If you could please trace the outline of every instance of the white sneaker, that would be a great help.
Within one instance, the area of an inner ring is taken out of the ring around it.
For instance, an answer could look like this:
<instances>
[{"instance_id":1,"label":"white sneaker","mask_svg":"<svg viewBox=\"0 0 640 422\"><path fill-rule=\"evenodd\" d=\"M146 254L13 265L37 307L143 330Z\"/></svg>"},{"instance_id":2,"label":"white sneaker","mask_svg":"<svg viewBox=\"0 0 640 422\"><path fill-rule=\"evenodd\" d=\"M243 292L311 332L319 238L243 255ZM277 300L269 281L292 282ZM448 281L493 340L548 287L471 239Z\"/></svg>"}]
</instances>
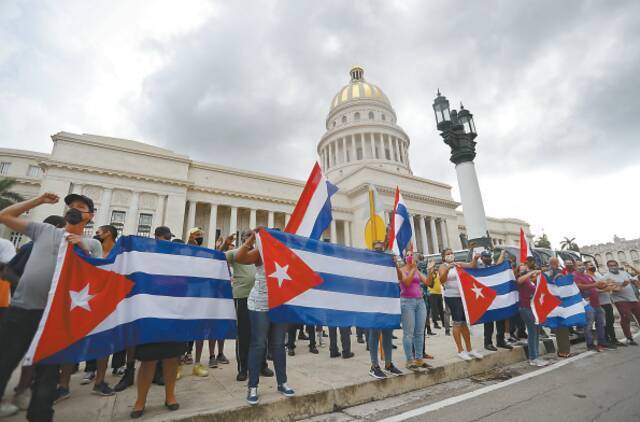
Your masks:
<instances>
[{"instance_id":1,"label":"white sneaker","mask_svg":"<svg viewBox=\"0 0 640 422\"><path fill-rule=\"evenodd\" d=\"M95 378L95 372L91 371L90 372L86 372L80 382L80 385L85 385L89 384L93 382Z\"/></svg>"},{"instance_id":2,"label":"white sneaker","mask_svg":"<svg viewBox=\"0 0 640 422\"><path fill-rule=\"evenodd\" d=\"M530 366L537 366L535 367L539 366L537 362L535 361L537 360L530 360L528 361Z\"/></svg>"},{"instance_id":3,"label":"white sneaker","mask_svg":"<svg viewBox=\"0 0 640 422\"><path fill-rule=\"evenodd\" d=\"M18 413L19 409L18 407L11 403L3 402L1 403L0 404L0 417L8 417Z\"/></svg>"},{"instance_id":4,"label":"white sneaker","mask_svg":"<svg viewBox=\"0 0 640 422\"><path fill-rule=\"evenodd\" d=\"M29 404L31 397L31 390L29 387L20 393L16 394L15 395L13 399L13 404L17 406L20 410L27 410L29 406Z\"/></svg>"},{"instance_id":5,"label":"white sneaker","mask_svg":"<svg viewBox=\"0 0 640 422\"><path fill-rule=\"evenodd\" d=\"M469 353L465 351L464 351L460 352L456 355L461 359L466 361L470 361L474 359L469 355Z\"/></svg>"},{"instance_id":6,"label":"white sneaker","mask_svg":"<svg viewBox=\"0 0 640 422\"><path fill-rule=\"evenodd\" d=\"M543 359L539 358L537 359L535 359L534 362L540 367L544 367L548 365L549 363L549 362Z\"/></svg>"},{"instance_id":7,"label":"white sneaker","mask_svg":"<svg viewBox=\"0 0 640 422\"><path fill-rule=\"evenodd\" d=\"M481 360L483 359L483 355L480 353L474 350L467 352L469 356L476 359Z\"/></svg>"}]
</instances>

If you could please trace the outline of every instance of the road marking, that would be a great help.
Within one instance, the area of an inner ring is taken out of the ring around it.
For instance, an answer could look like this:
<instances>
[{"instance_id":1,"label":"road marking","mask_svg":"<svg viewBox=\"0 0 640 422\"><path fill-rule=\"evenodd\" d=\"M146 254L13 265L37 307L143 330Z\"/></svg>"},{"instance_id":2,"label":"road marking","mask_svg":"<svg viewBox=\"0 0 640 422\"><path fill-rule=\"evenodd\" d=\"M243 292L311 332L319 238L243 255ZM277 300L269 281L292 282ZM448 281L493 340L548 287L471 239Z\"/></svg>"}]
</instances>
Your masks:
<instances>
[{"instance_id":1,"label":"road marking","mask_svg":"<svg viewBox=\"0 0 640 422\"><path fill-rule=\"evenodd\" d=\"M404 413L380 420L379 422L398 422L450 406L505 387L545 374L566 365L597 353L598 352L588 351L563 360L538 370L522 375L513 378L500 383L488 386L434 403L408 411ZM639 333L634 334L634 337L638 337Z\"/></svg>"}]
</instances>

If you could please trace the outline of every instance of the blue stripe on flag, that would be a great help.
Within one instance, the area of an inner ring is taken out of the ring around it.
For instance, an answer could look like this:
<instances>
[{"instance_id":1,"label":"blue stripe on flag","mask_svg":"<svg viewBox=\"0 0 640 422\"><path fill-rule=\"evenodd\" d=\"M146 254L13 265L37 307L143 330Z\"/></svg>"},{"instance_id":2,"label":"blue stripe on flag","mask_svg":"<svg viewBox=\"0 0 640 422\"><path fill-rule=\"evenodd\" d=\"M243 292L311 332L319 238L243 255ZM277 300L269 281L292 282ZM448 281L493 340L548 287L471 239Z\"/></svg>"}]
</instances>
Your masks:
<instances>
[{"instance_id":1,"label":"blue stripe on flag","mask_svg":"<svg viewBox=\"0 0 640 422\"><path fill-rule=\"evenodd\" d=\"M389 267L395 267L392 256L388 254L343 246L315 240L300 236L275 230L268 230L271 235L291 249L296 250L301 250L328 256L366 263Z\"/></svg>"},{"instance_id":2,"label":"blue stripe on flag","mask_svg":"<svg viewBox=\"0 0 640 422\"><path fill-rule=\"evenodd\" d=\"M145 294L166 296L183 297L222 298L232 298L232 290L230 280L223 280L207 278L157 275L137 272L127 275L127 278L135 282L132 290L128 296L133 296L139 294Z\"/></svg>"},{"instance_id":3,"label":"blue stripe on flag","mask_svg":"<svg viewBox=\"0 0 640 422\"><path fill-rule=\"evenodd\" d=\"M325 273L318 273L322 278L325 281L313 289L319 290L334 291L334 292L355 294L367 296L389 297L394 298L399 297L400 291L399 283L377 281L361 279L331 274ZM366 301L366 296L361 299Z\"/></svg>"},{"instance_id":4,"label":"blue stripe on flag","mask_svg":"<svg viewBox=\"0 0 640 422\"><path fill-rule=\"evenodd\" d=\"M145 318L115 327L106 331L82 338L71 346L39 362L40 363L73 363L105 357L131 346L147 343L166 342L186 342L194 340L219 339L236 339L236 321L219 319L188 320Z\"/></svg>"},{"instance_id":5,"label":"blue stripe on flag","mask_svg":"<svg viewBox=\"0 0 640 422\"><path fill-rule=\"evenodd\" d=\"M564 297L559 297L561 300L561 304L558 306L561 307L566 308L574 305L583 301L582 295L578 294L576 295Z\"/></svg>"},{"instance_id":6,"label":"blue stripe on flag","mask_svg":"<svg viewBox=\"0 0 640 422\"><path fill-rule=\"evenodd\" d=\"M573 275L570 274L565 276L559 277L552 281L549 281L549 283L554 284L559 287L566 286L570 285L575 283L574 282Z\"/></svg>"},{"instance_id":7,"label":"blue stripe on flag","mask_svg":"<svg viewBox=\"0 0 640 422\"><path fill-rule=\"evenodd\" d=\"M498 274L511 269L511 265L510 261L506 261L498 265L495 265L482 268L465 268L466 273L467 272L475 278L479 279L480 282L482 277L490 276L493 275Z\"/></svg>"},{"instance_id":8,"label":"blue stripe on flag","mask_svg":"<svg viewBox=\"0 0 640 422\"><path fill-rule=\"evenodd\" d=\"M577 314L573 315L568 318L556 317L551 317L547 318L543 325L544 326L550 328L554 328L574 326L584 326L586 323L586 314L584 312Z\"/></svg>"},{"instance_id":9,"label":"blue stripe on flag","mask_svg":"<svg viewBox=\"0 0 640 422\"><path fill-rule=\"evenodd\" d=\"M514 304L504 308L495 309L486 311L484 315L475 323L475 325L487 322L498 321L504 320L510 318L518 312L518 302L514 303Z\"/></svg>"},{"instance_id":10,"label":"blue stripe on flag","mask_svg":"<svg viewBox=\"0 0 640 422\"><path fill-rule=\"evenodd\" d=\"M312 325L326 325L326 321L334 321L334 326L343 327L378 328L380 329L389 328L399 328L400 324L400 314L391 314L345 311L295 306L293 305L283 305L269 311L269 316L272 322L291 323L296 323Z\"/></svg>"}]
</instances>

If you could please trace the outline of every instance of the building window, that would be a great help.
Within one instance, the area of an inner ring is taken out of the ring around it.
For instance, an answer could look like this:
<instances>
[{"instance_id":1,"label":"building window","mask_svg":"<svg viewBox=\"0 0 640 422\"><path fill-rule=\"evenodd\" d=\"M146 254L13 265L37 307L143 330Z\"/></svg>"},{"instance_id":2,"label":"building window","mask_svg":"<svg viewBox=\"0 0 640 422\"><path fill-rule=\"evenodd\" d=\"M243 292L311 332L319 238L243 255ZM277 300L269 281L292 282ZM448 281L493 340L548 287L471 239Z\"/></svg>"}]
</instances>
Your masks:
<instances>
[{"instance_id":1,"label":"building window","mask_svg":"<svg viewBox=\"0 0 640 422\"><path fill-rule=\"evenodd\" d=\"M639 260L639 256L637 251L635 250L631 250L630 253L630 259L635 262Z\"/></svg>"},{"instance_id":2,"label":"building window","mask_svg":"<svg viewBox=\"0 0 640 422\"><path fill-rule=\"evenodd\" d=\"M391 156L390 151L387 147L385 150L385 157L387 160L391 160Z\"/></svg>"},{"instance_id":3,"label":"building window","mask_svg":"<svg viewBox=\"0 0 640 422\"><path fill-rule=\"evenodd\" d=\"M611 252L607 252L605 255L606 262L607 261L615 259L613 258L613 254Z\"/></svg>"},{"instance_id":4,"label":"building window","mask_svg":"<svg viewBox=\"0 0 640 422\"><path fill-rule=\"evenodd\" d=\"M9 239L14 246L14 247L18 247L22 239L22 233L16 232L14 231L10 233L10 239Z\"/></svg>"},{"instance_id":5,"label":"building window","mask_svg":"<svg viewBox=\"0 0 640 422\"><path fill-rule=\"evenodd\" d=\"M9 162L0 162L0 175L6 175L9 173L9 169L11 165L11 163Z\"/></svg>"},{"instance_id":6,"label":"building window","mask_svg":"<svg viewBox=\"0 0 640 422\"><path fill-rule=\"evenodd\" d=\"M369 112L368 114L369 120L373 120L374 118L374 114L373 112Z\"/></svg>"},{"instance_id":7,"label":"building window","mask_svg":"<svg viewBox=\"0 0 640 422\"><path fill-rule=\"evenodd\" d=\"M27 176L32 177L39 177L40 175L41 170L39 166L31 165L28 167Z\"/></svg>"},{"instance_id":8,"label":"building window","mask_svg":"<svg viewBox=\"0 0 640 422\"><path fill-rule=\"evenodd\" d=\"M333 121L333 127L337 126L336 125L336 121Z\"/></svg>"},{"instance_id":9,"label":"building window","mask_svg":"<svg viewBox=\"0 0 640 422\"><path fill-rule=\"evenodd\" d=\"M383 115L382 113L381 118L383 121L386 121L386 117L384 113Z\"/></svg>"},{"instance_id":10,"label":"building window","mask_svg":"<svg viewBox=\"0 0 640 422\"><path fill-rule=\"evenodd\" d=\"M618 251L617 254L618 261L621 263L626 262L626 254L622 251Z\"/></svg>"},{"instance_id":11,"label":"building window","mask_svg":"<svg viewBox=\"0 0 640 422\"><path fill-rule=\"evenodd\" d=\"M149 237L152 224L153 216L152 214L141 213L139 216L138 226L137 231L137 235L140 236Z\"/></svg>"},{"instance_id":12,"label":"building window","mask_svg":"<svg viewBox=\"0 0 640 422\"><path fill-rule=\"evenodd\" d=\"M358 112L357 111L354 115L354 120L359 121L360 119L360 113Z\"/></svg>"},{"instance_id":13,"label":"building window","mask_svg":"<svg viewBox=\"0 0 640 422\"><path fill-rule=\"evenodd\" d=\"M110 223L112 225L117 229L119 237L121 235L122 235L125 222L126 215L126 211L114 211L116 210L112 211Z\"/></svg>"},{"instance_id":14,"label":"building window","mask_svg":"<svg viewBox=\"0 0 640 422\"><path fill-rule=\"evenodd\" d=\"M356 149L357 160L362 160L363 158L363 152L361 147L360 147Z\"/></svg>"},{"instance_id":15,"label":"building window","mask_svg":"<svg viewBox=\"0 0 640 422\"><path fill-rule=\"evenodd\" d=\"M346 123L347 122L347 118L346 116L342 116L342 123Z\"/></svg>"}]
</instances>

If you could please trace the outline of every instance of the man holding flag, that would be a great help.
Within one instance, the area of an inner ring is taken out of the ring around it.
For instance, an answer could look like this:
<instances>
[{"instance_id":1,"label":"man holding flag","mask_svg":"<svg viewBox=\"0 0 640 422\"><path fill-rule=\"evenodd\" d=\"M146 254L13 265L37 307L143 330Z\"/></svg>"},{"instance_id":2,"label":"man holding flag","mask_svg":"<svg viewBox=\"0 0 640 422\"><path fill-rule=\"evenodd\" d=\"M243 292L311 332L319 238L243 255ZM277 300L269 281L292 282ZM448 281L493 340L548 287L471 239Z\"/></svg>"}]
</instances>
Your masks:
<instances>
[{"instance_id":1,"label":"man holding flag","mask_svg":"<svg viewBox=\"0 0 640 422\"><path fill-rule=\"evenodd\" d=\"M0 323L0 337L4 344L0 351L0 396L4 394L7 383L13 371L25 354L35 334L47 303L49 291L57 261L58 250L64 238L71 245L79 245L88 256L100 257L102 253L101 243L93 239L86 239L82 237L85 226L93 218L95 209L92 200L85 196L74 194L66 196L65 202L69 208L64 217L67 224L62 230L48 224L28 221L19 217L33 208L45 204L56 204L60 198L52 193L44 193L38 197L12 205L0 211L0 222L12 230L26 235L33 240L33 248L19 285L15 293L13 302L5 317ZM27 414L27 420L47 421L53 419L53 402L55 398L58 379L58 365L46 365L36 365L32 397ZM8 415L17 411L7 404L1 404L0 414Z\"/></svg>"}]
</instances>

